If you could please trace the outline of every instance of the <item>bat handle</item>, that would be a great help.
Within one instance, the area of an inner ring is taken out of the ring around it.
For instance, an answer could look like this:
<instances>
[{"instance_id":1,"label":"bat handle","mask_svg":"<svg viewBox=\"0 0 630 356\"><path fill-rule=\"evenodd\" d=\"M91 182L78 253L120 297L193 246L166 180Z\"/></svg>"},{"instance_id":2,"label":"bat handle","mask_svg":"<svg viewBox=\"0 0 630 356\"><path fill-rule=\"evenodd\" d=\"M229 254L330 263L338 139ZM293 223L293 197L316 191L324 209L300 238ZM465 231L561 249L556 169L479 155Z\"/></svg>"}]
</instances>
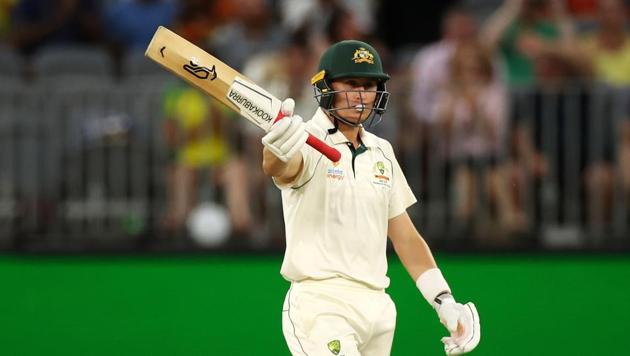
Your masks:
<instances>
[{"instance_id":1,"label":"bat handle","mask_svg":"<svg viewBox=\"0 0 630 356\"><path fill-rule=\"evenodd\" d=\"M341 153L336 149L330 146L318 138L309 133L309 136L306 142L307 144L321 153L328 158L331 162L338 162L341 157Z\"/></svg>"},{"instance_id":2,"label":"bat handle","mask_svg":"<svg viewBox=\"0 0 630 356\"><path fill-rule=\"evenodd\" d=\"M306 143L313 148L321 153L328 158L331 162L338 162L341 157L341 153L336 149L330 146L318 138L309 133L308 139L307 139ZM280 120L286 116L280 111L278 115L274 121L274 123Z\"/></svg>"},{"instance_id":3,"label":"bat handle","mask_svg":"<svg viewBox=\"0 0 630 356\"><path fill-rule=\"evenodd\" d=\"M285 114L281 111L280 111L274 121L274 123L284 118L285 116Z\"/></svg>"}]
</instances>

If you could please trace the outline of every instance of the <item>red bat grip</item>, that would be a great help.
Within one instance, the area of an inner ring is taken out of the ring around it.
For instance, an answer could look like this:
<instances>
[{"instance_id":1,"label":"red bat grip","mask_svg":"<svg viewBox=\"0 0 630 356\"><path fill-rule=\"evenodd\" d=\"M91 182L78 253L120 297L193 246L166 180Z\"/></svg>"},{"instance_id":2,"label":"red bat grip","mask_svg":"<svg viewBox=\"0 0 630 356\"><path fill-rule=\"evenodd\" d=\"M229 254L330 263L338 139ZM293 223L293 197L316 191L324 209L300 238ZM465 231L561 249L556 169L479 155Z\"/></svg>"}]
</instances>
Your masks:
<instances>
[{"instance_id":1,"label":"red bat grip","mask_svg":"<svg viewBox=\"0 0 630 356\"><path fill-rule=\"evenodd\" d=\"M341 157L341 153L318 138L309 133L308 139L307 139L306 143L313 148L321 153L333 162L338 162ZM278 115L274 121L274 123L280 120L286 116L280 111Z\"/></svg>"},{"instance_id":2,"label":"red bat grip","mask_svg":"<svg viewBox=\"0 0 630 356\"><path fill-rule=\"evenodd\" d=\"M284 113L281 111L280 111L277 116L275 120L274 119L274 123L280 120L285 117Z\"/></svg>"},{"instance_id":3,"label":"red bat grip","mask_svg":"<svg viewBox=\"0 0 630 356\"><path fill-rule=\"evenodd\" d=\"M341 153L336 149L330 146L318 138L309 133L309 136L306 142L307 144L327 157L330 161L334 162L338 162L341 157Z\"/></svg>"}]
</instances>

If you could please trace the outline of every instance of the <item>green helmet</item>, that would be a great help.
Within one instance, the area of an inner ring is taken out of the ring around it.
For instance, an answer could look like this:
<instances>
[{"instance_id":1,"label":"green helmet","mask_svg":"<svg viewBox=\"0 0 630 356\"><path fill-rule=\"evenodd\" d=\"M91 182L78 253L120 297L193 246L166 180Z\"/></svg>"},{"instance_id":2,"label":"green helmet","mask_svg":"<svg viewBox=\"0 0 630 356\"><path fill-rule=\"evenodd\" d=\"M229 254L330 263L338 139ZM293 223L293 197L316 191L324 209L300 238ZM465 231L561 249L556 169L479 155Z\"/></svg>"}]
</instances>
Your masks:
<instances>
[{"instance_id":1,"label":"green helmet","mask_svg":"<svg viewBox=\"0 0 630 356\"><path fill-rule=\"evenodd\" d=\"M337 92L333 91L331 87L331 82L336 79L345 78L372 78L377 79L377 98L372 109L372 123L375 117L380 121L380 117L386 110L389 94L386 90L386 81L391 77L383 71L383 66L378 52L370 45L364 42L356 40L344 40L331 45L321 56L319 66L319 72L312 77L311 82L315 90L315 97L320 107L331 114L337 119L350 124L335 112L341 108L333 108L334 96Z\"/></svg>"},{"instance_id":2,"label":"green helmet","mask_svg":"<svg viewBox=\"0 0 630 356\"><path fill-rule=\"evenodd\" d=\"M346 77L369 78L375 78L384 81L388 80L390 76L383 72L383 66L379 55L375 49L367 43L355 40L346 40L334 44L327 49L321 57L319 67L319 72L324 71L326 79L331 80Z\"/></svg>"}]
</instances>

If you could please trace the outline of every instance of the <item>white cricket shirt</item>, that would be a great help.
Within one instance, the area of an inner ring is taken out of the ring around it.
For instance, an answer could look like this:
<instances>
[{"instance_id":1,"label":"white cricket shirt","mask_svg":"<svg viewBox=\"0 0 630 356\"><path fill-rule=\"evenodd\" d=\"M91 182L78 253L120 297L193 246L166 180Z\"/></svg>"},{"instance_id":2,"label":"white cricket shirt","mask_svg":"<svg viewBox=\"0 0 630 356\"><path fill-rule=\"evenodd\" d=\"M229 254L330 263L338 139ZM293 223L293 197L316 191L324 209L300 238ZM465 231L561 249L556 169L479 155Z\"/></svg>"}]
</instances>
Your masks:
<instances>
[{"instance_id":1,"label":"white cricket shirt","mask_svg":"<svg viewBox=\"0 0 630 356\"><path fill-rule=\"evenodd\" d=\"M287 185L276 184L282 191L283 210L286 234L286 249L281 271L284 278L290 281L316 280L340 277L361 282L377 289L388 288L386 251L388 220L401 214L416 200L402 172L389 142L361 129L361 141L367 150L354 156L349 142L341 132L328 135L328 129L335 127L325 113L319 108L311 121L307 122L307 130L341 152L341 160L335 164L306 144L301 150L305 166L295 181Z\"/></svg>"}]
</instances>

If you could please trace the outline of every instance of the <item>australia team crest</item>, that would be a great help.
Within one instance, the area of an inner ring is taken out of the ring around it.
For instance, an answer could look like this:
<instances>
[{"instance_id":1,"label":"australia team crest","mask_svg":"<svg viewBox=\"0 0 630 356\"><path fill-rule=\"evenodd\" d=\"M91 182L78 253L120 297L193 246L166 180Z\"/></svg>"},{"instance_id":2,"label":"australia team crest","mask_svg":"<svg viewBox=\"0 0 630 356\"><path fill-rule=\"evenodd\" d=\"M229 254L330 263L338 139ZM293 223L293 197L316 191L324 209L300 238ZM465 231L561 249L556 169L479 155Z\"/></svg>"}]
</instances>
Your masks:
<instances>
[{"instance_id":1,"label":"australia team crest","mask_svg":"<svg viewBox=\"0 0 630 356\"><path fill-rule=\"evenodd\" d=\"M327 344L328 348L332 354L337 355L338 355L341 349L341 345L340 340L332 340Z\"/></svg>"},{"instance_id":2,"label":"australia team crest","mask_svg":"<svg viewBox=\"0 0 630 356\"><path fill-rule=\"evenodd\" d=\"M377 161L373 167L373 178L372 183L378 185L390 187L391 181L391 173L389 169L388 169L383 161Z\"/></svg>"},{"instance_id":3,"label":"australia team crest","mask_svg":"<svg viewBox=\"0 0 630 356\"><path fill-rule=\"evenodd\" d=\"M365 63L374 64L374 55L371 53L366 49L362 47L361 47L354 51L353 59L354 63Z\"/></svg>"}]
</instances>

